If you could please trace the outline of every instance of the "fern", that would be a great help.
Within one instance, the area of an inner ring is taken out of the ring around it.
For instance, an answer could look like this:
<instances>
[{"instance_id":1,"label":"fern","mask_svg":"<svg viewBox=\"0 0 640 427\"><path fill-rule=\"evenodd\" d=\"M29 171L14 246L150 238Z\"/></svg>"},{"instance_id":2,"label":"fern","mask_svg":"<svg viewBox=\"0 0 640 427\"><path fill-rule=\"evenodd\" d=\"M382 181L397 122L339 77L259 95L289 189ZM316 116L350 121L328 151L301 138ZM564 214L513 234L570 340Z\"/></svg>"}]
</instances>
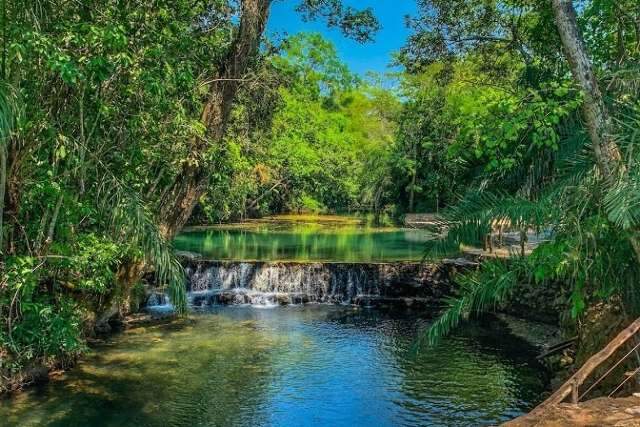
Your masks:
<instances>
[{"instance_id":1,"label":"fern","mask_svg":"<svg viewBox=\"0 0 640 427\"><path fill-rule=\"evenodd\" d=\"M13 128L14 119L17 108L17 101L14 92L11 87L3 83L0 83L0 145L5 146L8 139Z\"/></svg>"},{"instance_id":2,"label":"fern","mask_svg":"<svg viewBox=\"0 0 640 427\"><path fill-rule=\"evenodd\" d=\"M10 86L0 83L0 254L4 254L4 209L5 193L7 178L8 149L7 144L13 128L14 120L17 110L18 103L13 90Z\"/></svg>"}]
</instances>

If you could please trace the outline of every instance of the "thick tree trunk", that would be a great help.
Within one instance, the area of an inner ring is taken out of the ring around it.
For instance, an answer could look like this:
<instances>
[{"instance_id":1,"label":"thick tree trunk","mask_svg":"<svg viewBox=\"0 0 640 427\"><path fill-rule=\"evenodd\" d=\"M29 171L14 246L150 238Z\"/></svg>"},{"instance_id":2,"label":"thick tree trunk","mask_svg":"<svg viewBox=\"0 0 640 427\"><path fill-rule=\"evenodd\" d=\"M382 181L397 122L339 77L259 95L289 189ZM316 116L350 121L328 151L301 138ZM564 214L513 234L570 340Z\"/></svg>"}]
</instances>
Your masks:
<instances>
[{"instance_id":1,"label":"thick tree trunk","mask_svg":"<svg viewBox=\"0 0 640 427\"><path fill-rule=\"evenodd\" d=\"M160 210L160 231L166 239L171 239L186 223L199 199L205 192L208 182L210 171L204 159L209 142L217 143L223 139L233 104L235 100L241 80L258 50L261 38L268 18L269 8L271 0L242 0L240 26L232 46L225 60L221 65L219 74L211 83L208 99L203 109L201 120L207 130L204 138L198 138L192 141L191 152L174 181L164 194Z\"/></svg>"},{"instance_id":2,"label":"thick tree trunk","mask_svg":"<svg viewBox=\"0 0 640 427\"><path fill-rule=\"evenodd\" d=\"M131 290L133 285L144 275L146 265L142 260L134 260L131 262L124 263L118 270L116 276L116 290L109 295L107 301L104 301L97 310L95 324L94 328L96 332L103 333L112 331L109 323L114 320L122 320L125 314L130 313Z\"/></svg>"},{"instance_id":3,"label":"thick tree trunk","mask_svg":"<svg viewBox=\"0 0 640 427\"><path fill-rule=\"evenodd\" d=\"M614 184L626 171L621 152L612 135L612 126L610 117L607 110L589 57L584 42L577 25L576 13L571 0L553 0L552 2L558 31L562 41L566 57L570 65L574 78L584 93L583 113L586 126L588 130L596 160L601 173L608 184ZM640 242L635 236L629 239L639 262L640 260Z\"/></svg>"},{"instance_id":4,"label":"thick tree trunk","mask_svg":"<svg viewBox=\"0 0 640 427\"><path fill-rule=\"evenodd\" d=\"M271 0L242 0L240 24L231 47L225 59L220 65L218 74L210 79L209 94L201 115L201 121L206 129L205 137L191 140L190 154L182 163L181 169L171 184L163 193L158 214L159 222L159 231L166 240L171 240L187 222L194 208L206 190L211 172L205 160L210 143L218 143L224 138L231 111L242 79L246 73L259 48L260 41L266 25ZM144 273L144 264L139 261L133 261L123 266L118 274L118 289L113 296L114 300L109 302L97 322L99 326L106 325L114 316L121 316L126 308L128 293L134 283L140 280Z\"/></svg>"}]
</instances>

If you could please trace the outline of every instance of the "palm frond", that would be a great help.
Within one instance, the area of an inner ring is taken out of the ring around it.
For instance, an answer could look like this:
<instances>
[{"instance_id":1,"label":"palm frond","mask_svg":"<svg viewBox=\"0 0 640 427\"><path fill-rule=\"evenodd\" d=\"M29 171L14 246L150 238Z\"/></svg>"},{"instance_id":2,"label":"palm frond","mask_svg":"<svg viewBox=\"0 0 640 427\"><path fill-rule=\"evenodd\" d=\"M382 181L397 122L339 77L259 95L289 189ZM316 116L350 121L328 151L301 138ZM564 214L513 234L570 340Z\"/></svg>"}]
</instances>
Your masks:
<instances>
[{"instance_id":1,"label":"palm frond","mask_svg":"<svg viewBox=\"0 0 640 427\"><path fill-rule=\"evenodd\" d=\"M447 335L463 321L467 320L472 316L476 316L495 308L497 305L506 301L518 282L519 274L523 271L522 262L517 261L511 264L503 260L492 260L484 264L480 270L460 275L457 281L459 288L459 296L448 300L448 307L429 328L425 336L429 345L434 345L443 337Z\"/></svg>"},{"instance_id":2,"label":"palm frond","mask_svg":"<svg viewBox=\"0 0 640 427\"><path fill-rule=\"evenodd\" d=\"M633 114L628 114L618 127L619 133L616 137L618 143L625 152L626 172L615 183L610 183L604 197L604 204L609 220L624 230L629 230L640 227L640 153L637 149L637 144L640 139L640 111Z\"/></svg>"},{"instance_id":3,"label":"palm frond","mask_svg":"<svg viewBox=\"0 0 640 427\"><path fill-rule=\"evenodd\" d=\"M106 176L100 184L97 194L98 198L98 204L104 212L110 212L110 227L115 235L124 241L140 248L146 258L155 268L156 279L159 284L167 286L173 304L177 312L181 314L185 312L187 307L186 290L184 285L185 275L182 267L176 258L171 244L162 237L152 216L136 192L128 192L114 176Z\"/></svg>"},{"instance_id":4,"label":"palm frond","mask_svg":"<svg viewBox=\"0 0 640 427\"><path fill-rule=\"evenodd\" d=\"M604 200L605 207L610 221L625 230L634 228L640 226L640 180L635 176L626 176L611 186L605 195Z\"/></svg>"},{"instance_id":5,"label":"palm frond","mask_svg":"<svg viewBox=\"0 0 640 427\"><path fill-rule=\"evenodd\" d=\"M497 222L503 222L518 230L533 228L539 232L546 227L556 222L561 213L558 201L548 197L533 201L522 197L510 195L502 192L478 191L468 193L458 204L444 211L434 224L434 228L443 229L447 231L441 238L427 242L425 257L432 259L448 255L459 250L461 245L477 246L482 244L484 237L491 232L493 224Z\"/></svg>"},{"instance_id":6,"label":"palm frond","mask_svg":"<svg viewBox=\"0 0 640 427\"><path fill-rule=\"evenodd\" d=\"M581 132L573 132L559 150L532 162L520 175L514 174L506 177L511 183L519 181L521 188L517 191L496 190L496 181L465 194L457 204L445 210L434 226L447 232L438 239L427 243L425 258L437 258L460 250L461 245L478 246L491 231L494 223L501 222L516 230L534 230L538 233L550 230L557 234L563 232L570 236L574 223L567 216L567 211L577 212L579 218L591 214L590 207L599 184L593 159L587 149L587 140ZM448 307L430 327L425 335L429 344L433 344L469 317L491 310L498 304L506 302L519 282L532 277L536 268L527 258L512 257L505 260L496 259L484 262L478 271L460 274L455 279L459 296L448 300ZM548 263L553 264L567 255L559 251ZM552 274L561 275L563 270L554 264L555 269Z\"/></svg>"}]
</instances>

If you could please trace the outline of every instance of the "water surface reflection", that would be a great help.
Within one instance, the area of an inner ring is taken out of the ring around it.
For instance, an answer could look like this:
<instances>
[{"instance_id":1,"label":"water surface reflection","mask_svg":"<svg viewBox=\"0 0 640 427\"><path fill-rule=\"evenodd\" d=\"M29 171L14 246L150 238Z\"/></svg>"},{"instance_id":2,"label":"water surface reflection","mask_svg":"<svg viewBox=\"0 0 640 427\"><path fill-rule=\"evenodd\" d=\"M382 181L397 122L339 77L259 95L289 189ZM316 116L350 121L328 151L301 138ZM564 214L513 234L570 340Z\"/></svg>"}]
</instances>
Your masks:
<instances>
[{"instance_id":1,"label":"water surface reflection","mask_svg":"<svg viewBox=\"0 0 640 427\"><path fill-rule=\"evenodd\" d=\"M536 368L532 349L501 331L472 326L434 348L414 351L415 338L426 322L407 314L386 314L378 311L329 306L306 306L265 310L245 307L221 307L173 324L131 330L96 348L92 355L60 380L0 402L0 419L12 426L254 426L258 425L297 426L314 425L351 426L478 425L496 423L523 412L534 404L544 386Z\"/></svg>"},{"instance_id":2,"label":"water surface reflection","mask_svg":"<svg viewBox=\"0 0 640 427\"><path fill-rule=\"evenodd\" d=\"M174 241L175 247L180 250L200 253L209 259L243 261L308 261L371 262L416 261L421 259L424 251L424 242L431 236L427 231L391 228L376 228L368 227L356 222L342 222L328 224L320 222L308 223L301 223L293 221L266 222L258 222L206 228L189 231L181 234Z\"/></svg>"}]
</instances>

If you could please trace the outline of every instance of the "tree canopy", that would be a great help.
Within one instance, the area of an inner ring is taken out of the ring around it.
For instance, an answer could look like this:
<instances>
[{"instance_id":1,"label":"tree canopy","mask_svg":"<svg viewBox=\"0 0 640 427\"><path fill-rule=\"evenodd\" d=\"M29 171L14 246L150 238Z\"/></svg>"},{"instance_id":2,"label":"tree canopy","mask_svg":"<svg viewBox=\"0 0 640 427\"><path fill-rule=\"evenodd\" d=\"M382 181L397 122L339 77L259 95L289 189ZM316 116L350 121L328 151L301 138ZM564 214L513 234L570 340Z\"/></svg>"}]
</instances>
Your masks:
<instances>
[{"instance_id":1,"label":"tree canopy","mask_svg":"<svg viewBox=\"0 0 640 427\"><path fill-rule=\"evenodd\" d=\"M577 319L593 303L618 298L630 313L636 313L640 255L640 179L638 163L640 7L635 0L609 1L528 0L419 0L417 14L409 19L411 35L395 59L402 70L388 75L357 76L339 57L334 46L318 34L300 34L278 41L264 36L271 0L152 0L135 1L4 0L1 5L0 170L0 376L10 375L33 363L73 359L84 350L85 337L142 303L150 277L167 290L179 312L186 309L183 272L170 243L186 224L207 224L293 211L372 213L378 222L416 212L437 213L439 236L427 250L432 257L458 253L466 246L481 247L498 223L523 236L536 232L546 238L530 255L486 262L477 272L458 278L459 295L431 330L432 337L445 333L462 320L510 300L521 282L542 286L560 282L569 289L565 310ZM337 0L302 0L295 9L307 20L319 20L358 42L373 42L380 25L372 9L357 9Z\"/></svg>"}]
</instances>

